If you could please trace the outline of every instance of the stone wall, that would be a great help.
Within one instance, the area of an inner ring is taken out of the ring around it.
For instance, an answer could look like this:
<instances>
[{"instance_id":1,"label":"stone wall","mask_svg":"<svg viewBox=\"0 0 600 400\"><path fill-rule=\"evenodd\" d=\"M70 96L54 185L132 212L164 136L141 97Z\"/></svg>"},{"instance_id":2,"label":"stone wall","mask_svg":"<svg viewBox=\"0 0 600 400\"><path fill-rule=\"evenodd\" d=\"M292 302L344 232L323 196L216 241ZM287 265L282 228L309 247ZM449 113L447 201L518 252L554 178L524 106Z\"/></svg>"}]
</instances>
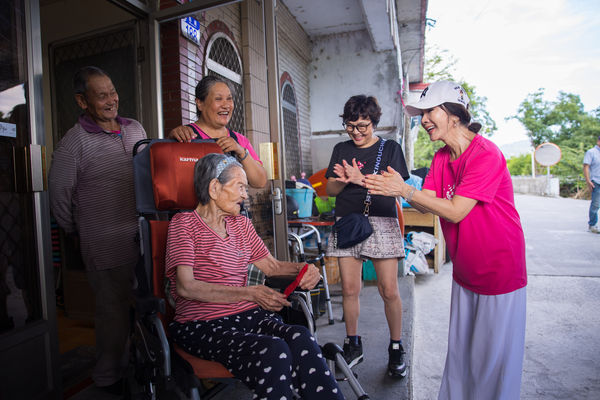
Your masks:
<instances>
[{"instance_id":1,"label":"stone wall","mask_svg":"<svg viewBox=\"0 0 600 400\"><path fill-rule=\"evenodd\" d=\"M558 197L560 192L559 189L559 178L550 176L550 179L546 176L531 177L523 176L514 176L512 179L514 191L515 193L524 194L529 194L553 197Z\"/></svg>"}]
</instances>

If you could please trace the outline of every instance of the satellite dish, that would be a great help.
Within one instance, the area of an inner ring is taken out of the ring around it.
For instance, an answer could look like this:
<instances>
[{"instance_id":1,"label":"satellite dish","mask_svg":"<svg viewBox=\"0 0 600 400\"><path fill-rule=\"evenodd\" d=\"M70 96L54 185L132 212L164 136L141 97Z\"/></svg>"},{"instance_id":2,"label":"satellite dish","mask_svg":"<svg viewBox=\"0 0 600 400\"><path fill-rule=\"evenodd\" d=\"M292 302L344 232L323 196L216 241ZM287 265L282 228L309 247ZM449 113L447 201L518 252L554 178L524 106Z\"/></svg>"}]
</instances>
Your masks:
<instances>
[{"instance_id":1,"label":"satellite dish","mask_svg":"<svg viewBox=\"0 0 600 400\"><path fill-rule=\"evenodd\" d=\"M556 144L547 142L541 144L535 149L534 156L535 159L540 165L549 167L556 164L560 161L562 154L560 148Z\"/></svg>"}]
</instances>

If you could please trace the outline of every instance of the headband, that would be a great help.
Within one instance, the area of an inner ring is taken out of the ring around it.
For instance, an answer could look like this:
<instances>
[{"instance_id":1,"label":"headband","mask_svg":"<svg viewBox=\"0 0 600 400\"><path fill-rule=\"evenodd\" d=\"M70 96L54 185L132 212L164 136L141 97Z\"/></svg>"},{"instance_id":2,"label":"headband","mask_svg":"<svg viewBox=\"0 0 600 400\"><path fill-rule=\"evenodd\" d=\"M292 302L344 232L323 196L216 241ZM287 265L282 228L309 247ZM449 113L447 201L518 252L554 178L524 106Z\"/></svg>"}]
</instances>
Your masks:
<instances>
[{"instance_id":1,"label":"headband","mask_svg":"<svg viewBox=\"0 0 600 400\"><path fill-rule=\"evenodd\" d=\"M227 167L228 166L237 162L235 158L230 156L225 156L225 158L217 164L216 169L216 174L215 178L219 178L221 174Z\"/></svg>"}]
</instances>

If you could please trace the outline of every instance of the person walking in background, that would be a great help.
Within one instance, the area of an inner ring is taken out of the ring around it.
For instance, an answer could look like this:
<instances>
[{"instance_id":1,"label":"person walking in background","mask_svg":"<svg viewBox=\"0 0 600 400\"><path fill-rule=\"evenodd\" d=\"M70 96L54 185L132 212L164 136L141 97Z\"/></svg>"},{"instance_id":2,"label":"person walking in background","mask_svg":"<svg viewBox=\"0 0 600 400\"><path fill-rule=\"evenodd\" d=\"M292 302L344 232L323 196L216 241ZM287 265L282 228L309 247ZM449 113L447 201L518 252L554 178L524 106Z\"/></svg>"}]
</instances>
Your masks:
<instances>
[{"instance_id":1,"label":"person walking in background","mask_svg":"<svg viewBox=\"0 0 600 400\"><path fill-rule=\"evenodd\" d=\"M375 195L402 196L418 211L438 214L453 266L453 279L447 356L438 399L478 400L483 399L519 399L520 393L525 334L527 277L526 273L525 242L519 215L515 208L512 181L503 155L497 146L477 133L482 126L478 123L472 123L469 111L469 97L460 85L450 81L441 81L432 84L423 91L419 101L405 108L410 116L422 115L421 123L432 141L441 140L447 145L436 152L421 191L405 183L402 176L391 168L379 176L369 175L365 180L367 188Z\"/></svg>"},{"instance_id":2,"label":"person walking in background","mask_svg":"<svg viewBox=\"0 0 600 400\"><path fill-rule=\"evenodd\" d=\"M80 244L82 257L87 270L87 276L95 295L96 308L95 314L96 354L97 361L91 377L97 386L117 395L123 391L123 376L128 359L127 341L130 330L129 311L134 269L139 257L139 246L136 240L137 230L137 217L134 194L132 149L136 142L146 138L146 132L138 121L118 116L119 96L108 74L97 67L89 66L79 69L74 78L75 101L83 111L77 123L61 139L53 153L53 158L49 174L49 190L51 211L60 227Z\"/></svg>"},{"instance_id":3,"label":"person walking in background","mask_svg":"<svg viewBox=\"0 0 600 400\"><path fill-rule=\"evenodd\" d=\"M359 296L361 289L362 261L371 258L376 272L378 289L384 303L384 308L390 334L390 344L388 350L388 371L391 376L400 378L406 376L406 366L404 362L404 351L401 340L402 316L402 304L398 287L398 259L404 257L403 237L400 229L394 199L381 196L372 196L368 219L374 231L366 240L349 248L337 248L334 234L329 238L327 255L338 258L342 286L344 318L347 336L343 344L344 356L350 368L363 360L362 340L358 333L358 321L360 310ZM378 158L380 158L380 168L391 166L400 172L405 179L409 177L403 152L399 144L391 140L384 141L373 133L380 119L381 109L375 97L362 95L352 96L346 103L342 115L343 125L351 140L339 143L334 148L326 174L328 195L336 198L335 218L338 219L352 213L363 213L367 191L364 185L364 175L373 172ZM383 153L379 156L380 147Z\"/></svg>"},{"instance_id":4,"label":"person walking in background","mask_svg":"<svg viewBox=\"0 0 600 400\"><path fill-rule=\"evenodd\" d=\"M583 171L585 179L591 193L591 203L589 209L589 213L588 228L590 232L596 233L600 233L600 229L598 226L598 213L600 206L600 137L599 135L596 146L586 151L583 162Z\"/></svg>"},{"instance_id":5,"label":"person walking in background","mask_svg":"<svg viewBox=\"0 0 600 400\"><path fill-rule=\"evenodd\" d=\"M174 128L168 136L181 142L190 142L193 138L204 139L215 139L217 143L225 153L232 153L243 166L248 178L250 186L254 188L263 188L267 183L266 173L259 158L248 139L242 134L228 130L227 125L231 119L235 105L233 101L232 91L226 81L216 76L206 76L198 82L195 91L198 120L191 124Z\"/></svg>"}]
</instances>

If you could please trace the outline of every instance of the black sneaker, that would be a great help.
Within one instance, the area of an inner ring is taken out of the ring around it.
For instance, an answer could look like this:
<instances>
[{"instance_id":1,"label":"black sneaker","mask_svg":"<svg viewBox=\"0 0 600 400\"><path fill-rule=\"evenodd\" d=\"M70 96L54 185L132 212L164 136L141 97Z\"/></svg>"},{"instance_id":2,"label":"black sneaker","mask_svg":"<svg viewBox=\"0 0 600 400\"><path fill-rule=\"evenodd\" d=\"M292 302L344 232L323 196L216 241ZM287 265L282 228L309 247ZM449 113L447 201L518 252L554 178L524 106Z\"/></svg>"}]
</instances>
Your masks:
<instances>
[{"instance_id":1,"label":"black sneaker","mask_svg":"<svg viewBox=\"0 0 600 400\"><path fill-rule=\"evenodd\" d=\"M404 359L405 352L402 345L398 343L391 343L388 349L389 356L388 369L388 374L393 377L398 378L404 378L407 373L406 367Z\"/></svg>"},{"instance_id":2,"label":"black sneaker","mask_svg":"<svg viewBox=\"0 0 600 400\"><path fill-rule=\"evenodd\" d=\"M361 338L359 335L358 340L358 345L351 343L349 338L345 337L343 348L344 358L349 368L351 368L363 361L363 351Z\"/></svg>"}]
</instances>

